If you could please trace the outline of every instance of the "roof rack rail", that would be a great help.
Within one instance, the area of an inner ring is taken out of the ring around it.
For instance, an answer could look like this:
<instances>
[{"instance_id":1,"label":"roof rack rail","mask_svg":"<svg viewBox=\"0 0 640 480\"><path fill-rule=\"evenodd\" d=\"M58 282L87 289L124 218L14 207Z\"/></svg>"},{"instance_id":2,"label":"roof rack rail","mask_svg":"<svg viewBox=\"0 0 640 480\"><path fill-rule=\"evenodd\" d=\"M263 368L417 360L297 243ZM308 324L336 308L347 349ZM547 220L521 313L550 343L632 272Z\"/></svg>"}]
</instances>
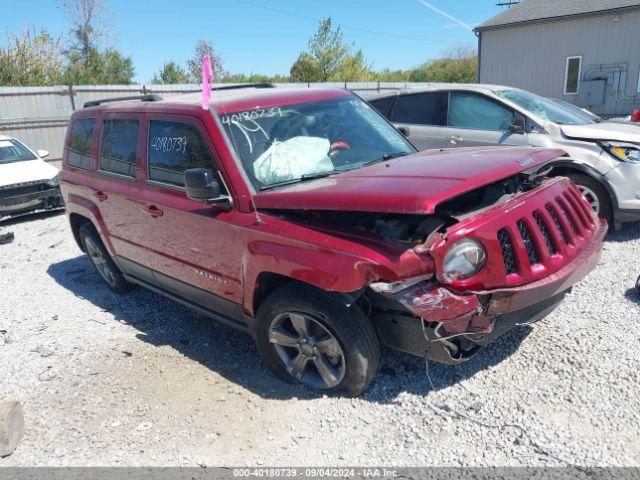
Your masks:
<instances>
[{"instance_id":1,"label":"roof rack rail","mask_svg":"<svg viewBox=\"0 0 640 480\"><path fill-rule=\"evenodd\" d=\"M151 102L160 101L164 99L158 95L152 94L143 95L129 96L108 98L99 100L95 100L86 102L83 105L84 108L88 107L97 106L106 103L122 101L134 100L138 100L142 102Z\"/></svg>"},{"instance_id":2,"label":"roof rack rail","mask_svg":"<svg viewBox=\"0 0 640 480\"><path fill-rule=\"evenodd\" d=\"M275 84L264 82L262 83L253 83L234 85L225 85L216 87L214 86L211 90L228 90L232 89L255 88L276 88Z\"/></svg>"}]
</instances>

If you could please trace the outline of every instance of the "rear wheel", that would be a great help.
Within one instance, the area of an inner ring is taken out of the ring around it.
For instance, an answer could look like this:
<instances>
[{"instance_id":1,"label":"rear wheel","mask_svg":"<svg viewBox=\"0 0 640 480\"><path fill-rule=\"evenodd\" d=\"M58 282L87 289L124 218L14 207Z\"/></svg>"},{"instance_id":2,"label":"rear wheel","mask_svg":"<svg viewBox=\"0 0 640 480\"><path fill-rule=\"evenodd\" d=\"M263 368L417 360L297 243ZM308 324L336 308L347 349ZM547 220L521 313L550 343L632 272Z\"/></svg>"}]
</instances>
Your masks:
<instances>
[{"instance_id":1,"label":"rear wheel","mask_svg":"<svg viewBox=\"0 0 640 480\"><path fill-rule=\"evenodd\" d=\"M111 290L117 293L126 293L132 289L133 285L126 281L121 272L115 264L106 249L93 225L89 223L85 223L80 227L79 232L80 239L88 256L90 261L98 273L103 279Z\"/></svg>"},{"instance_id":2,"label":"rear wheel","mask_svg":"<svg viewBox=\"0 0 640 480\"><path fill-rule=\"evenodd\" d=\"M380 354L379 342L372 325L357 305L346 306L334 298L304 285L290 284L282 287L268 297L258 310L257 319L257 343L260 354L268 368L282 380L293 383L301 383L312 389L326 393L339 393L357 397L368 388L377 370Z\"/></svg>"},{"instance_id":3,"label":"rear wheel","mask_svg":"<svg viewBox=\"0 0 640 480\"><path fill-rule=\"evenodd\" d=\"M578 188L589 203L592 209L597 213L600 218L610 220L612 213L612 208L610 198L605 188L596 180L586 175L576 174L567 175Z\"/></svg>"}]
</instances>

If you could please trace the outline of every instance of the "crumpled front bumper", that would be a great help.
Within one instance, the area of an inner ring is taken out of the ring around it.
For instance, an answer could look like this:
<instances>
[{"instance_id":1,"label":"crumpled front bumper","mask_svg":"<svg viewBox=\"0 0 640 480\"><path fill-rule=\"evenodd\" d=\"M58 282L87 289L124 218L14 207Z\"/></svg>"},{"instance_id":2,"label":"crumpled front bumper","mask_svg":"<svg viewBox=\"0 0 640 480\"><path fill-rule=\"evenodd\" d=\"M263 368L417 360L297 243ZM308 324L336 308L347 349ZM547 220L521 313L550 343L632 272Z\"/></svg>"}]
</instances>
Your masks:
<instances>
[{"instance_id":1,"label":"crumpled front bumper","mask_svg":"<svg viewBox=\"0 0 640 480\"><path fill-rule=\"evenodd\" d=\"M521 286L483 291L463 292L454 292L430 280L424 281L396 293L386 296L398 302L413 315L422 319L422 327L427 355L442 363L459 363L467 359L470 355L455 357L448 354L434 353L428 342L445 345L448 338L463 337L484 346L505 332L508 328L500 323L527 323L541 318L558 304L571 287L583 279L598 263L601 257L602 244L607 231L606 221L602 221L591 241L581 252L560 270L541 279ZM416 350L414 341L411 353L422 354Z\"/></svg>"}]
</instances>

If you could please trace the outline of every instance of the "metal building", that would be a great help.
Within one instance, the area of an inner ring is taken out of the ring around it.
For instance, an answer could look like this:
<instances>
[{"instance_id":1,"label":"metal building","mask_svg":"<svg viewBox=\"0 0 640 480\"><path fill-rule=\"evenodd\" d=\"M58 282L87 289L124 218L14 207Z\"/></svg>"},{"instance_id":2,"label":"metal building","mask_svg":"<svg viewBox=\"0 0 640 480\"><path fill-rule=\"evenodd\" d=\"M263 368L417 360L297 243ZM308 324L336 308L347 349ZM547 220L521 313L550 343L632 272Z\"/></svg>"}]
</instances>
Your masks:
<instances>
[{"instance_id":1,"label":"metal building","mask_svg":"<svg viewBox=\"0 0 640 480\"><path fill-rule=\"evenodd\" d=\"M547 97L560 98L604 116L626 115L640 106L640 0L527 0L513 6L477 27L479 60L478 65L479 82L519 87Z\"/></svg>"}]
</instances>

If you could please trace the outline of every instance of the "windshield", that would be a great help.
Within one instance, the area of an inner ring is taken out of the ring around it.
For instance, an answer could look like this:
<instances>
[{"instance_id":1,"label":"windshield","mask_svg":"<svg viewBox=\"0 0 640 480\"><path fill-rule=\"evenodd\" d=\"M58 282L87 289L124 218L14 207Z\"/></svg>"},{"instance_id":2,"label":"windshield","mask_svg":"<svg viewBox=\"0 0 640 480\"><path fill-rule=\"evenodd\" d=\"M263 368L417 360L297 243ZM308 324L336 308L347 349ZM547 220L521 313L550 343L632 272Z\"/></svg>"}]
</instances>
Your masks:
<instances>
[{"instance_id":1,"label":"windshield","mask_svg":"<svg viewBox=\"0 0 640 480\"><path fill-rule=\"evenodd\" d=\"M411 153L416 150L394 128L366 103L354 96L281 106L265 109L259 108L222 115L221 120L227 133L230 138L246 172L256 189L260 190L284 183L289 183L354 169L378 160Z\"/></svg>"},{"instance_id":2,"label":"windshield","mask_svg":"<svg viewBox=\"0 0 640 480\"><path fill-rule=\"evenodd\" d=\"M20 161L33 160L38 159L26 147L16 140L0 140L0 164L6 164Z\"/></svg>"},{"instance_id":3,"label":"windshield","mask_svg":"<svg viewBox=\"0 0 640 480\"><path fill-rule=\"evenodd\" d=\"M510 101L534 115L542 119L562 125L579 125L596 123L594 119L590 118L585 112L578 112L579 108L570 108L557 102L535 94L525 91L505 89L506 90L495 90L494 94Z\"/></svg>"}]
</instances>

